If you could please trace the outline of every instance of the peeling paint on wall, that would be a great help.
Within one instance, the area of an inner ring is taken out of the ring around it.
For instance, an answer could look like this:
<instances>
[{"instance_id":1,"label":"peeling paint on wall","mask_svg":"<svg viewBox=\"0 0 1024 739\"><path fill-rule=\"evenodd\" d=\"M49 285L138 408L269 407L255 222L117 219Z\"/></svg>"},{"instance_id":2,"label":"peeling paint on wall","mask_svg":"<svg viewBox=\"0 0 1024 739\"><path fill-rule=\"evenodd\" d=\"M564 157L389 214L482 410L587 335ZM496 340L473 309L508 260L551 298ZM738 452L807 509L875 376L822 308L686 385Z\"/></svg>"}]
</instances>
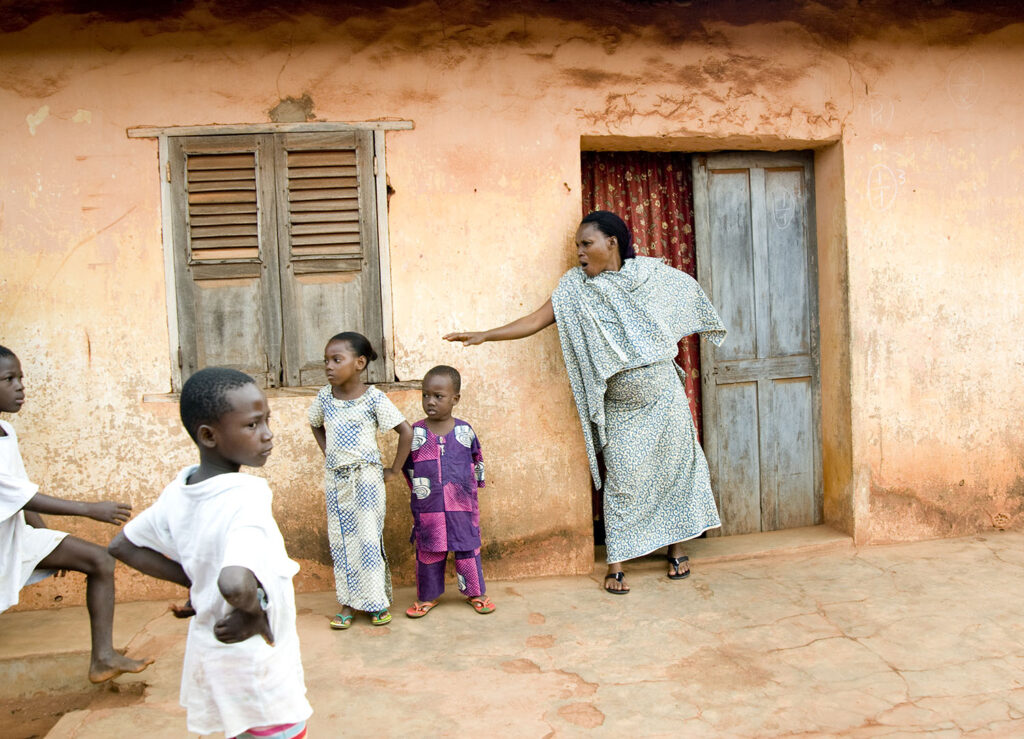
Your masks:
<instances>
[{"instance_id":1,"label":"peeling paint on wall","mask_svg":"<svg viewBox=\"0 0 1024 739\"><path fill-rule=\"evenodd\" d=\"M48 105L43 105L34 113L28 114L26 117L26 123L27 123L30 135L34 136L38 127L43 123L49 115L50 109Z\"/></svg>"}]
</instances>

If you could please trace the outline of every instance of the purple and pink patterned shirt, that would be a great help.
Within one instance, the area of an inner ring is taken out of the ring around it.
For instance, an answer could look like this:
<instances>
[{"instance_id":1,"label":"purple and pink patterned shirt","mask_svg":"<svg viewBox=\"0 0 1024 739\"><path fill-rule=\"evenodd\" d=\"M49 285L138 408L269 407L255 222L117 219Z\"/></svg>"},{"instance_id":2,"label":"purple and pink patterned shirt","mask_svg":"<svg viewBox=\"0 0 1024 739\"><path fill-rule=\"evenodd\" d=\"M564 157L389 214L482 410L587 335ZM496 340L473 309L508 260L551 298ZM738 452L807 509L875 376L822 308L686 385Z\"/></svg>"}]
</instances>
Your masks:
<instances>
[{"instance_id":1,"label":"purple and pink patterned shirt","mask_svg":"<svg viewBox=\"0 0 1024 739\"><path fill-rule=\"evenodd\" d=\"M440 552L477 550L481 545L477 488L485 486L484 467L479 440L469 424L457 418L451 432L442 436L434 435L424 419L414 423L411 451L403 469L411 490L411 507L414 525L411 539L421 551Z\"/></svg>"}]
</instances>

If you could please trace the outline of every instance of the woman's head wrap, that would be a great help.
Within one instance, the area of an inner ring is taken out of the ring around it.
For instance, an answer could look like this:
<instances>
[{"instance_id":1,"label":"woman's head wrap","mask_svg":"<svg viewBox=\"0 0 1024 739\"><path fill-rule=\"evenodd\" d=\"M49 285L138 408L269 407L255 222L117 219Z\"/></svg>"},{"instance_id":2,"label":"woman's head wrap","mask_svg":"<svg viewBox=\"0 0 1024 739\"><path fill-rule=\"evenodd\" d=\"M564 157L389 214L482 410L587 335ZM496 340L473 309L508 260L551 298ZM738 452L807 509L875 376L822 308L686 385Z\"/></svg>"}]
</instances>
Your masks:
<instances>
[{"instance_id":1,"label":"woman's head wrap","mask_svg":"<svg viewBox=\"0 0 1024 739\"><path fill-rule=\"evenodd\" d=\"M636 256L633 246L632 236L628 227L619 216L609 211L598 210L590 213L582 219L581 224L591 224L607 237L614 236L617 240L618 249L620 258L623 262Z\"/></svg>"}]
</instances>

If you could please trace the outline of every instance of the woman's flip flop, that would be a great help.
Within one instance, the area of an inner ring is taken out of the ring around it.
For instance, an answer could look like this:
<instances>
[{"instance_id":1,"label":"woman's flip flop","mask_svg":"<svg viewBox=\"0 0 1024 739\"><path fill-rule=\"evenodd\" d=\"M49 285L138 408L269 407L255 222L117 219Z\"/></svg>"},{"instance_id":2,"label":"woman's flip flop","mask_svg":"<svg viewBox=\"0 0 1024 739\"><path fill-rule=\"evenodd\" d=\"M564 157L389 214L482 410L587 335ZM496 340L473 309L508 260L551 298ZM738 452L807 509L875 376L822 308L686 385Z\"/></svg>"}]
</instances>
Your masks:
<instances>
[{"instance_id":1,"label":"woman's flip flop","mask_svg":"<svg viewBox=\"0 0 1024 739\"><path fill-rule=\"evenodd\" d=\"M385 609L371 613L371 621L374 626L381 626L387 624L392 620L392 616L387 609Z\"/></svg>"},{"instance_id":2,"label":"woman's flip flop","mask_svg":"<svg viewBox=\"0 0 1024 739\"><path fill-rule=\"evenodd\" d=\"M690 570L688 564L685 572L680 572L680 566L683 564L688 562L688 556L686 555L676 558L669 556L667 560L669 564L674 570L674 572L666 575L670 579L677 580L687 578L690 574Z\"/></svg>"},{"instance_id":3,"label":"woman's flip flop","mask_svg":"<svg viewBox=\"0 0 1024 739\"><path fill-rule=\"evenodd\" d=\"M338 613L330 622L330 628L336 630L344 630L350 628L353 622L353 615L349 614L349 615Z\"/></svg>"},{"instance_id":4,"label":"woman's flip flop","mask_svg":"<svg viewBox=\"0 0 1024 739\"><path fill-rule=\"evenodd\" d=\"M408 618L421 618L426 615L429 611L437 605L437 601L418 602L418 601L405 611Z\"/></svg>"},{"instance_id":5,"label":"woman's flip flop","mask_svg":"<svg viewBox=\"0 0 1024 739\"><path fill-rule=\"evenodd\" d=\"M624 572L620 570L619 572L610 573L605 576L604 580L613 579L622 585L624 577ZM604 589L611 594L620 595L624 595L630 592L628 589L613 589L608 587L606 582Z\"/></svg>"}]
</instances>

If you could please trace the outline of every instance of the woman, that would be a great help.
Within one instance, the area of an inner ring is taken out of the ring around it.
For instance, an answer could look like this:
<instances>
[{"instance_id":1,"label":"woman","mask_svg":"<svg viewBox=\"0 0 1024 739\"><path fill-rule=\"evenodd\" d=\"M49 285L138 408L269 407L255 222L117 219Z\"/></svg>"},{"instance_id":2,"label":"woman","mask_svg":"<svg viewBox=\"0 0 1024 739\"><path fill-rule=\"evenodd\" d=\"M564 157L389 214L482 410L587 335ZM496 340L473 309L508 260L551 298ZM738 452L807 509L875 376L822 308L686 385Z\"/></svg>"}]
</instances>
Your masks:
<instances>
[{"instance_id":1,"label":"woman","mask_svg":"<svg viewBox=\"0 0 1024 739\"><path fill-rule=\"evenodd\" d=\"M575 237L579 266L564 274L550 299L535 312L503 326L481 332L455 332L443 337L466 345L525 338L557 322L562 351L582 426L595 487L603 488L595 453L602 452L607 473L603 486L608 568L603 587L612 594L629 593L621 563L668 545L669 578L682 579L690 574L686 556L682 556L682 542L720 525L703 453L699 445L675 354L679 340L698 331L719 346L727 334L718 315L696 280L656 259L636 256L628 227L616 214L597 210L583 218Z\"/></svg>"}]
</instances>

